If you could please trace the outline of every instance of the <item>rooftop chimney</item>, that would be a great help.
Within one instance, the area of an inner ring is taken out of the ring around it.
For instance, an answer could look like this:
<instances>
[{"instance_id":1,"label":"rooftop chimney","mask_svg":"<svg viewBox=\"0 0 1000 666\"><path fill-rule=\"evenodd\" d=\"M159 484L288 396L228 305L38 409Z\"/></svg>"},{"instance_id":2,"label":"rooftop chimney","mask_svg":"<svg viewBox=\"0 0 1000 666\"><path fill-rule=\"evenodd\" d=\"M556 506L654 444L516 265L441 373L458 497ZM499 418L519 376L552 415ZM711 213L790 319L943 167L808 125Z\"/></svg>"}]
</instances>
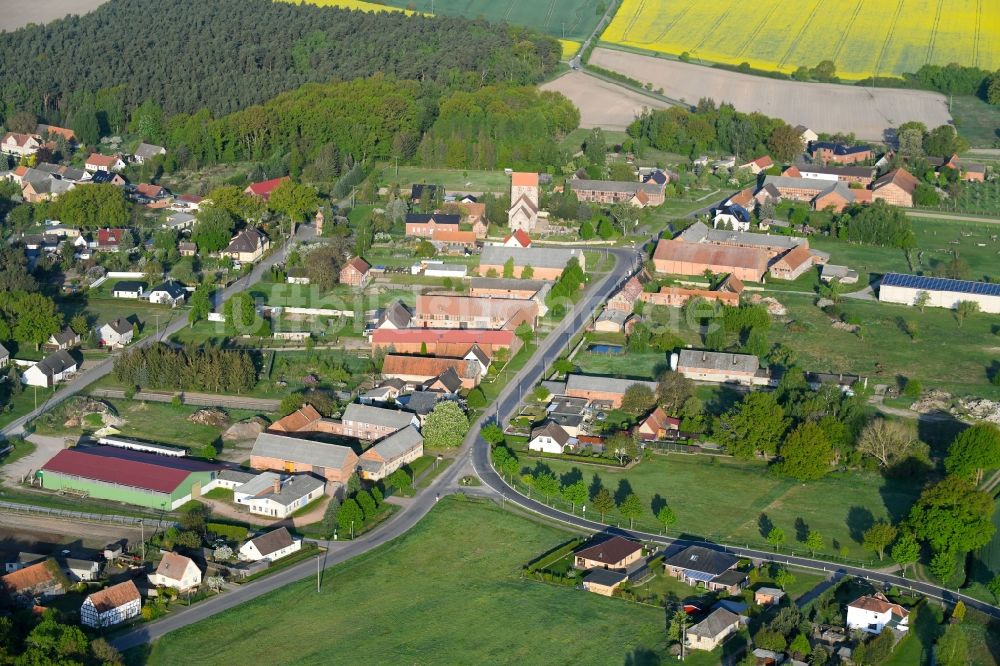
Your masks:
<instances>
[{"instance_id":1,"label":"rooftop chimney","mask_svg":"<svg viewBox=\"0 0 1000 666\"><path fill-rule=\"evenodd\" d=\"M281 480L280 475L274 479L273 484L273 492L276 494L280 493L281 487Z\"/></svg>"}]
</instances>

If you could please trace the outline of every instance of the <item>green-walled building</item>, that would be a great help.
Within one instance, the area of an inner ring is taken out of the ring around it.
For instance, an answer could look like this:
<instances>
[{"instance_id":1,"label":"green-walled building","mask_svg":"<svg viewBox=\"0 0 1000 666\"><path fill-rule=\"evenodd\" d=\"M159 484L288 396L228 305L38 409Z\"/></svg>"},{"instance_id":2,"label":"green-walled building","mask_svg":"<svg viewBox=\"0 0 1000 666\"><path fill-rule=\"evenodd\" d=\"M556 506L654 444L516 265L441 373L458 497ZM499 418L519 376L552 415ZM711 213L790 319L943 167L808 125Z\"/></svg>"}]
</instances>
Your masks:
<instances>
[{"instance_id":1,"label":"green-walled building","mask_svg":"<svg viewBox=\"0 0 1000 666\"><path fill-rule=\"evenodd\" d=\"M41 481L43 488L56 491L65 490L95 498L121 502L154 509L173 510L196 497L216 479L220 467L205 462L128 450L109 446L75 447L62 450L46 463L37 474Z\"/></svg>"}]
</instances>

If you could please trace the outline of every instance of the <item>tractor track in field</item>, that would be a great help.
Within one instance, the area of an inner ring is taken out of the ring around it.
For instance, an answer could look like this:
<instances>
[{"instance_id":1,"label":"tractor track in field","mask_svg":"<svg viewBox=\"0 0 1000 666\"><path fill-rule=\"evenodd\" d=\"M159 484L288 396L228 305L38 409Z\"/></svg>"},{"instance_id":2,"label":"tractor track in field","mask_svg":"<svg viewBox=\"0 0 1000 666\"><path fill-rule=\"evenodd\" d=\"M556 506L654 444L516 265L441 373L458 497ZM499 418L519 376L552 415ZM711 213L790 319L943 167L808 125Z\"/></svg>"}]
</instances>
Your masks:
<instances>
[{"instance_id":1,"label":"tractor track in field","mask_svg":"<svg viewBox=\"0 0 1000 666\"><path fill-rule=\"evenodd\" d=\"M983 0L978 0L977 4L976 23L973 56L973 66L979 67L980 46L982 33L981 28L983 8Z\"/></svg>"},{"instance_id":2,"label":"tractor track in field","mask_svg":"<svg viewBox=\"0 0 1000 666\"><path fill-rule=\"evenodd\" d=\"M781 5L779 4L774 4L771 8L753 28L742 45L735 54L736 57L741 57L755 38ZM859 4L864 0L858 0Z\"/></svg>"},{"instance_id":3,"label":"tractor track in field","mask_svg":"<svg viewBox=\"0 0 1000 666\"><path fill-rule=\"evenodd\" d=\"M891 22L889 28L888 32L880 50L875 66L874 71L872 76L875 81L881 68L884 59L893 38L900 14L901 14L905 0L899 0Z\"/></svg>"},{"instance_id":4,"label":"tractor track in field","mask_svg":"<svg viewBox=\"0 0 1000 666\"><path fill-rule=\"evenodd\" d=\"M925 58L925 62L931 63L936 44L939 27L943 11L944 0L938 0L935 17L931 33Z\"/></svg>"},{"instance_id":5,"label":"tractor track in field","mask_svg":"<svg viewBox=\"0 0 1000 666\"><path fill-rule=\"evenodd\" d=\"M731 14L736 6L738 4L742 5L741 0L731 0L730 4L726 11L722 14L711 28L707 30L702 38L692 50L697 51L701 49L704 44L708 41Z\"/></svg>"},{"instance_id":6,"label":"tractor track in field","mask_svg":"<svg viewBox=\"0 0 1000 666\"><path fill-rule=\"evenodd\" d=\"M511 14L513 7L517 4L517 0L511 0L510 4L509 4L507 9L503 16L502 21L504 22L508 22L510 14Z\"/></svg>"},{"instance_id":7,"label":"tractor track in field","mask_svg":"<svg viewBox=\"0 0 1000 666\"><path fill-rule=\"evenodd\" d=\"M839 55L843 48L864 4L864 0L857 0L854 10L848 23L844 30L843 30L837 43L831 60L834 62L838 61Z\"/></svg>"},{"instance_id":8,"label":"tractor track in field","mask_svg":"<svg viewBox=\"0 0 1000 666\"><path fill-rule=\"evenodd\" d=\"M662 40L690 11L694 5L693 4L689 4L676 15L672 20L668 21L666 26L654 39L643 42L637 42L635 43L650 44L656 44L662 41Z\"/></svg>"},{"instance_id":9,"label":"tractor track in field","mask_svg":"<svg viewBox=\"0 0 1000 666\"><path fill-rule=\"evenodd\" d=\"M542 28L548 28L557 2L557 0L551 0L547 11L542 24Z\"/></svg>"},{"instance_id":10,"label":"tractor track in field","mask_svg":"<svg viewBox=\"0 0 1000 666\"><path fill-rule=\"evenodd\" d=\"M645 9L646 0L641 0L641 1L632 17L622 33L621 41L624 43L628 41L628 35L634 27L639 17Z\"/></svg>"},{"instance_id":11,"label":"tractor track in field","mask_svg":"<svg viewBox=\"0 0 1000 666\"><path fill-rule=\"evenodd\" d=\"M807 19L796 34L795 37L776 68L778 70L784 67L801 40L806 31L815 18L822 0L816 0L810 13Z\"/></svg>"}]
</instances>

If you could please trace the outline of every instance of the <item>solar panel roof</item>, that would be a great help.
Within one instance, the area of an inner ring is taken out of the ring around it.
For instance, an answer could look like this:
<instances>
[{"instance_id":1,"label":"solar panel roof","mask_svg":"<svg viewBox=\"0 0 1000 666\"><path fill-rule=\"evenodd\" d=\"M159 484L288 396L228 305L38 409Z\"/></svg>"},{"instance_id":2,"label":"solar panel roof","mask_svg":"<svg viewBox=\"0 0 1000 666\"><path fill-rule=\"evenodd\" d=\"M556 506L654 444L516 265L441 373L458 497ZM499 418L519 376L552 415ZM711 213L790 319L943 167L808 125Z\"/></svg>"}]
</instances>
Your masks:
<instances>
[{"instance_id":1,"label":"solar panel roof","mask_svg":"<svg viewBox=\"0 0 1000 666\"><path fill-rule=\"evenodd\" d=\"M894 286L932 291L944 291L983 295L1000 296L1000 284L950 279L894 273L884 275L881 285L886 286Z\"/></svg>"}]
</instances>

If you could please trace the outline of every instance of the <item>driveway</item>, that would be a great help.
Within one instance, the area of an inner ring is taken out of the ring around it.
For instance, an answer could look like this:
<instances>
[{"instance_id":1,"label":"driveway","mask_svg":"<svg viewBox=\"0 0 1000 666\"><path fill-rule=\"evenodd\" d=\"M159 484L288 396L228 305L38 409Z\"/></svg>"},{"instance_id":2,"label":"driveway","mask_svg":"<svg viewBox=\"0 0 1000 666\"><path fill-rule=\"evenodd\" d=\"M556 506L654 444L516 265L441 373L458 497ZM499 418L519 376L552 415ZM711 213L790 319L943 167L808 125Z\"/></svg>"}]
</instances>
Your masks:
<instances>
[{"instance_id":1,"label":"driveway","mask_svg":"<svg viewBox=\"0 0 1000 666\"><path fill-rule=\"evenodd\" d=\"M5 478L14 484L19 483L22 478L36 470L65 447L65 437L45 436L33 434L25 438L37 447L34 452L10 464L0 467Z\"/></svg>"}]
</instances>

